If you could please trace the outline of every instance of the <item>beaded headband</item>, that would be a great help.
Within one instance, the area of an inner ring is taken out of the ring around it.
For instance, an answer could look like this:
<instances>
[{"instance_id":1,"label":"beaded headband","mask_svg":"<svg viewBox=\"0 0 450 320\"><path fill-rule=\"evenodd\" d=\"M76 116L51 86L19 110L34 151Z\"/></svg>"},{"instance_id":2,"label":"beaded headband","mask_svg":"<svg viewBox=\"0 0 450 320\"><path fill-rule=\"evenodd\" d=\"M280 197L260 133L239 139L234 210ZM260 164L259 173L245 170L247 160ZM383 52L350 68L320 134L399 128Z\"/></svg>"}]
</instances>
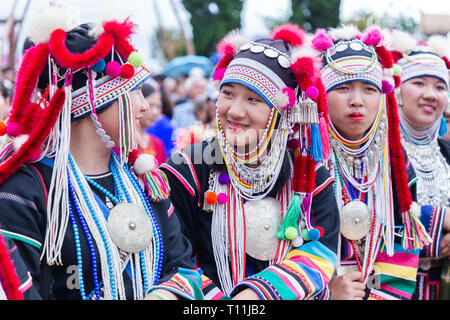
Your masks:
<instances>
[{"instance_id":1,"label":"beaded headband","mask_svg":"<svg viewBox=\"0 0 450 320\"><path fill-rule=\"evenodd\" d=\"M380 57L381 51L383 36L378 28L368 28L364 34L359 33L358 29L347 27L333 29L328 33L323 29L318 29L312 40L315 49L323 52L324 65L321 71L322 80L327 91L329 91L342 84L354 81L360 81L367 82L375 86L384 93L388 93L392 91L396 85L393 69L393 67L387 68L381 61L384 57Z\"/></svg>"},{"instance_id":2,"label":"beaded headband","mask_svg":"<svg viewBox=\"0 0 450 320\"><path fill-rule=\"evenodd\" d=\"M107 75L97 80L94 88L96 92L96 109L97 111L109 105L121 95L132 90L137 87L143 82L150 77L150 71L144 66L137 68L137 69L132 78L114 77ZM88 114L92 111L89 101L88 90L86 86L77 90L72 93L72 107L71 112L73 120L76 120Z\"/></svg>"},{"instance_id":3,"label":"beaded headband","mask_svg":"<svg viewBox=\"0 0 450 320\"><path fill-rule=\"evenodd\" d=\"M402 82L405 82L413 78L423 76L430 76L435 77L443 81L448 88L449 84L448 75L449 71L444 60L433 52L432 48L428 46L418 46L408 55L404 54L403 58L399 59L397 63L402 69L401 75Z\"/></svg>"},{"instance_id":4,"label":"beaded headband","mask_svg":"<svg viewBox=\"0 0 450 320\"><path fill-rule=\"evenodd\" d=\"M448 52L448 43L446 38L439 35L433 35L429 37L426 43L418 43L411 35L399 30L392 30L390 35L392 39L392 44L390 49L394 59L398 66L397 71L401 78L402 83L416 77L425 76L430 76L435 77L441 80L449 87L449 78L448 74L450 67L449 59L446 55Z\"/></svg>"},{"instance_id":5,"label":"beaded headband","mask_svg":"<svg viewBox=\"0 0 450 320\"><path fill-rule=\"evenodd\" d=\"M274 72L270 69L257 61L246 58L237 58L232 61L225 72L221 85L228 83L234 82L242 84L248 87L260 95L270 107L276 106L278 108L276 100L282 89L286 87L286 85L282 79Z\"/></svg>"},{"instance_id":6,"label":"beaded headband","mask_svg":"<svg viewBox=\"0 0 450 320\"><path fill-rule=\"evenodd\" d=\"M382 86L383 74L381 65L378 61L374 48L363 43L357 38L349 40L342 40L335 43L332 47L328 48L324 56L326 63L321 71L323 82L327 92L339 85L353 81L364 81L372 84L381 90Z\"/></svg>"},{"instance_id":7,"label":"beaded headband","mask_svg":"<svg viewBox=\"0 0 450 320\"><path fill-rule=\"evenodd\" d=\"M68 133L72 111L75 118L79 118L91 111L95 113L97 107L103 108L121 95L125 95L149 77L149 70L143 66L143 57L134 48L130 42L135 26L129 19L119 22L114 20L102 22L99 34L93 34L92 25L85 24L76 26L65 23L73 17L63 8L51 6L40 13L48 18L46 22L34 21L33 36L26 44L32 44L25 52L18 72L12 107L6 123L0 123L0 135L8 134L14 150L0 165L0 184L25 162L39 160L43 155L42 151L54 154L63 147L68 149ZM75 82L78 89L83 83L87 84L73 95L72 86ZM102 76L97 82L94 75ZM43 95L35 95L40 89ZM130 106L125 106L129 113ZM86 87L90 92L89 99ZM103 134L102 138L110 138Z\"/></svg>"},{"instance_id":8,"label":"beaded headband","mask_svg":"<svg viewBox=\"0 0 450 320\"><path fill-rule=\"evenodd\" d=\"M399 87L401 83L398 67L395 67L394 63L395 59L392 54L385 46L385 34L376 26L369 27L362 34L355 28L346 26L332 30L328 32L324 29L318 29L312 39L313 47L317 50L321 51L326 55L331 53L334 61L347 55L353 57L354 48L350 48L350 44L357 43L361 46L368 46L372 47L381 68L382 75L381 88L383 95L382 99L386 99L386 109L388 125L388 141L390 157L390 165L393 178L398 196L399 211L402 219L410 224L410 228L404 230L403 237L403 247L408 250L412 248L421 248L429 243L429 238L418 236L423 229L423 225L420 222L417 211L412 199L409 187L405 163L405 156L402 149L399 124L399 118L397 110L397 103L395 96L394 89ZM333 53L329 51L339 46L341 40L348 44L347 48L343 48L341 56L338 51ZM358 67L360 71L369 70L371 60L367 60L367 63ZM369 73L375 73L375 76L379 78L380 74L380 69L373 68ZM367 79L360 77L347 81L367 81ZM322 76L326 76L330 71L324 67ZM326 57L324 61L330 61Z\"/></svg>"}]
</instances>

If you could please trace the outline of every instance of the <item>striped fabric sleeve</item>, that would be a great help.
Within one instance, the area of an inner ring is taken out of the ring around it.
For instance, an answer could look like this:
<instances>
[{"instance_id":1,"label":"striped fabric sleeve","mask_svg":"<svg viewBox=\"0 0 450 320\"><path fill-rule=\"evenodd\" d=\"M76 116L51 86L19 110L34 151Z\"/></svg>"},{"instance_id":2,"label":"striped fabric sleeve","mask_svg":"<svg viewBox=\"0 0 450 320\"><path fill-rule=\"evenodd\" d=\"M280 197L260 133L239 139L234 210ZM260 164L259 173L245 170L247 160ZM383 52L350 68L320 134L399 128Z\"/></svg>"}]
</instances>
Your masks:
<instances>
[{"instance_id":1,"label":"striped fabric sleeve","mask_svg":"<svg viewBox=\"0 0 450 320\"><path fill-rule=\"evenodd\" d=\"M420 219L422 223L426 229L432 240L431 244L423 248L420 252L420 258L434 258L439 257L440 253L440 245L443 233L443 226L445 217L446 209L445 207L425 206L421 206L421 214Z\"/></svg>"},{"instance_id":2,"label":"striped fabric sleeve","mask_svg":"<svg viewBox=\"0 0 450 320\"><path fill-rule=\"evenodd\" d=\"M157 289L162 289L167 290L179 296L180 298L188 300L219 300L224 297L223 293L215 286L209 278L202 274L201 268L196 270L183 268L179 267L177 273L170 278L170 279L152 287L148 290L147 294Z\"/></svg>"},{"instance_id":3,"label":"striped fabric sleeve","mask_svg":"<svg viewBox=\"0 0 450 320\"><path fill-rule=\"evenodd\" d=\"M415 289L416 285L416 279L419 255L419 250L405 250L400 243L394 243L394 255L390 257L383 248L383 244L381 244L381 249L377 256L374 266L374 272L367 286L370 290L368 300L410 300Z\"/></svg>"},{"instance_id":4,"label":"striped fabric sleeve","mask_svg":"<svg viewBox=\"0 0 450 320\"><path fill-rule=\"evenodd\" d=\"M253 289L259 296L263 300L302 300L311 299L322 292L328 284L335 269L336 259L336 253L318 241L311 241L292 251L287 255L285 260L271 266L262 271L247 278L242 282L236 286L231 294L232 296L246 287Z\"/></svg>"},{"instance_id":5,"label":"striped fabric sleeve","mask_svg":"<svg viewBox=\"0 0 450 320\"><path fill-rule=\"evenodd\" d=\"M187 191L196 201L199 206L201 205L200 201L202 192L198 177L192 160L190 155L188 155L183 149L178 151L174 152L169 161L168 161L160 166L160 169L164 170L170 173L175 176Z\"/></svg>"}]
</instances>

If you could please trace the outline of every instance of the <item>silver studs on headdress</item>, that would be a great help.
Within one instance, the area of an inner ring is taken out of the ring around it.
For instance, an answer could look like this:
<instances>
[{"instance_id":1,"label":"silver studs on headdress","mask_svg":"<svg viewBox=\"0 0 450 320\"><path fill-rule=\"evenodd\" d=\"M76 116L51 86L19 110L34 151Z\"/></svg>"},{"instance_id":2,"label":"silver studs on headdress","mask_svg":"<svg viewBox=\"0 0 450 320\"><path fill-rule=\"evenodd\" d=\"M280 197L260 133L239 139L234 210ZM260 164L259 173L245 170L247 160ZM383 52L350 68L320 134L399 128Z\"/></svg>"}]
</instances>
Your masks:
<instances>
[{"instance_id":1,"label":"silver studs on headdress","mask_svg":"<svg viewBox=\"0 0 450 320\"><path fill-rule=\"evenodd\" d=\"M279 65L286 69L289 68L291 64L290 57L285 53L272 46L262 43L252 41L245 44L240 47L240 51L244 51L249 50L253 53L261 53L263 52L266 57L274 59L277 58Z\"/></svg>"}]
</instances>

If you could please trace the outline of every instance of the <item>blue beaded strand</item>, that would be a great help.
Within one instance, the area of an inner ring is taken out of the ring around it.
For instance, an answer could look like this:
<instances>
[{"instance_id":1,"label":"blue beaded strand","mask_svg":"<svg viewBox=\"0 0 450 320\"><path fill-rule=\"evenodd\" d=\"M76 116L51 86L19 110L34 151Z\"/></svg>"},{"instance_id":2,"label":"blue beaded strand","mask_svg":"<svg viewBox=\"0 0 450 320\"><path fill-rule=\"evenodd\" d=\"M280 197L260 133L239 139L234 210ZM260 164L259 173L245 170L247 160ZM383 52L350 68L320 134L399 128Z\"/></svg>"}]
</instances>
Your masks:
<instances>
[{"instance_id":1,"label":"blue beaded strand","mask_svg":"<svg viewBox=\"0 0 450 320\"><path fill-rule=\"evenodd\" d=\"M117 294L116 285L114 279L114 274L112 266L112 260L111 251L108 244L106 235L99 222L98 218L88 197L86 191L83 186L80 178L76 171L74 162L72 157L69 153L69 162L71 166L78 184L81 190L83 196L95 222L98 228L105 246L107 255L107 262L109 267L109 271L111 280L111 285L113 300L117 300Z\"/></svg>"},{"instance_id":2,"label":"blue beaded strand","mask_svg":"<svg viewBox=\"0 0 450 320\"><path fill-rule=\"evenodd\" d=\"M106 189L93 180L85 176L86 180L93 186L95 187L103 193L116 205L120 202L118 198L113 195Z\"/></svg>"},{"instance_id":3,"label":"blue beaded strand","mask_svg":"<svg viewBox=\"0 0 450 320\"><path fill-rule=\"evenodd\" d=\"M83 265L81 252L81 248L78 228L76 224L71 206L69 204L69 217L71 221L74 235L76 251L76 255L78 270L78 275L80 291L81 296L82 300L87 300L87 298L85 292L84 282L83 275Z\"/></svg>"},{"instance_id":4,"label":"blue beaded strand","mask_svg":"<svg viewBox=\"0 0 450 320\"><path fill-rule=\"evenodd\" d=\"M91 258L94 284L94 290L97 300L100 296L100 285L98 281L97 262L95 248L88 228L84 218L83 217L74 191L72 183L69 176L68 181L69 189L74 205L76 211L81 225L89 246ZM72 212L71 206L69 205L70 212ZM86 300L91 298L89 296ZM74 224L74 221L71 222ZM79 274L82 276L82 273ZM83 294L82 297L83 299Z\"/></svg>"}]
</instances>

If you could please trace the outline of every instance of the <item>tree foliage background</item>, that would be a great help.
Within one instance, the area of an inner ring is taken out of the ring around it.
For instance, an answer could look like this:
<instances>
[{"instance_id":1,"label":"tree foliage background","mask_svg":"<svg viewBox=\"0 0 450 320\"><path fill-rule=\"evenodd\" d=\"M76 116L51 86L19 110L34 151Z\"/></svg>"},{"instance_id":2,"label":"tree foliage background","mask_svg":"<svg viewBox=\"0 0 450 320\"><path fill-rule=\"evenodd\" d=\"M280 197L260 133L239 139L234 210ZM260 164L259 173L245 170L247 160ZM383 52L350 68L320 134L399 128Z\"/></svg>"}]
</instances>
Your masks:
<instances>
[{"instance_id":1,"label":"tree foliage background","mask_svg":"<svg viewBox=\"0 0 450 320\"><path fill-rule=\"evenodd\" d=\"M303 27L307 32L313 32L318 28L337 27L340 21L340 0L291 0L292 15L289 19L289 22L295 23Z\"/></svg>"},{"instance_id":2,"label":"tree foliage background","mask_svg":"<svg viewBox=\"0 0 450 320\"><path fill-rule=\"evenodd\" d=\"M241 13L243 5L243 0L224 0L220 1L190 0L181 0L184 6L191 16L190 20L193 32L193 39L197 56L198 55L208 56L215 51L216 44L230 31L241 27Z\"/></svg>"},{"instance_id":3,"label":"tree foliage background","mask_svg":"<svg viewBox=\"0 0 450 320\"><path fill-rule=\"evenodd\" d=\"M411 18L404 15L396 16L388 15L376 16L366 11L356 12L352 17L345 21L341 21L340 16L340 12L341 0L290 0L291 9L288 13L283 13L279 18L267 17L263 17L266 27L270 30L276 25L289 22L297 24L302 27L307 31L313 33L318 28L323 28L336 27L343 23L349 23L354 24L361 30L365 29L368 25L374 23L384 27L398 28L412 33L417 32L418 28L417 23ZM184 6L191 16L190 21L192 28L195 50L198 55L210 56L215 50L216 45L220 39L232 30L241 27L241 14L245 0L218 0L214 1L202 0L181 0Z\"/></svg>"}]
</instances>

